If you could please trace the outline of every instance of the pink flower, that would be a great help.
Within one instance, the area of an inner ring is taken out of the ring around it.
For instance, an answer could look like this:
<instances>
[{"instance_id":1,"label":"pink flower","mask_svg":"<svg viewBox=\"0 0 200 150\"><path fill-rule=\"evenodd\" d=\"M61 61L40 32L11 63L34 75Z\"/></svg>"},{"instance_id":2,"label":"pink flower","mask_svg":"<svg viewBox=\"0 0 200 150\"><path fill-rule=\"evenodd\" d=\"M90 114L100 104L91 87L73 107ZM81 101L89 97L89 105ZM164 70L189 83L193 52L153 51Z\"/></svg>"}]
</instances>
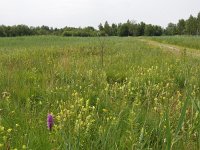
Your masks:
<instances>
[{"instance_id":1,"label":"pink flower","mask_svg":"<svg viewBox=\"0 0 200 150\"><path fill-rule=\"evenodd\" d=\"M53 116L49 113L47 117L47 126L50 131L51 131L54 123L53 120Z\"/></svg>"}]
</instances>

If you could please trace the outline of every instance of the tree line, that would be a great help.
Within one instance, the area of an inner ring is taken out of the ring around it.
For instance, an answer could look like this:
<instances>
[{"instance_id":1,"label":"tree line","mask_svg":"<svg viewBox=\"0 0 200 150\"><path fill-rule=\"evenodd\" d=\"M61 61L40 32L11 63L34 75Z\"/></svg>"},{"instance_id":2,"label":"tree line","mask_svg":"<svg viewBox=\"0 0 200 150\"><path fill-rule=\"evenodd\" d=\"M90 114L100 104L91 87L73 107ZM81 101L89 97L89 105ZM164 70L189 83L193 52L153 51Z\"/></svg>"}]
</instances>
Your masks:
<instances>
[{"instance_id":1,"label":"tree line","mask_svg":"<svg viewBox=\"0 0 200 150\"><path fill-rule=\"evenodd\" d=\"M123 23L116 24L114 23L110 24L106 21L104 24L100 23L97 30L93 27L89 26L84 28L66 27L58 29L59 28L54 28L46 26L34 27L30 27L26 25L18 25L10 26L0 25L0 37L6 37L25 36L38 35L42 35L75 36L83 37L100 36L151 36L172 35L200 35L200 11L196 17L195 17L191 15L188 19L184 20L185 19L180 19L177 24L173 23L169 23L167 27L165 28L160 27L162 26L157 25L147 24L143 22L139 23L137 23L133 21L128 20L127 22Z\"/></svg>"},{"instance_id":2,"label":"tree line","mask_svg":"<svg viewBox=\"0 0 200 150\"><path fill-rule=\"evenodd\" d=\"M179 20L177 24L171 23L169 23L165 30L165 34L168 35L200 35L200 11L197 16L198 17L195 17L191 15L190 16L187 20L181 19Z\"/></svg>"},{"instance_id":3,"label":"tree line","mask_svg":"<svg viewBox=\"0 0 200 150\"><path fill-rule=\"evenodd\" d=\"M19 25L9 26L1 25L0 28L0 37L8 37L23 36L40 35L52 35L75 36L79 36L83 37L92 36L97 36L98 30L97 30L92 27L78 28L70 27L60 28L62 29L55 28L51 28L47 26L35 27L29 27L26 25Z\"/></svg>"}]
</instances>

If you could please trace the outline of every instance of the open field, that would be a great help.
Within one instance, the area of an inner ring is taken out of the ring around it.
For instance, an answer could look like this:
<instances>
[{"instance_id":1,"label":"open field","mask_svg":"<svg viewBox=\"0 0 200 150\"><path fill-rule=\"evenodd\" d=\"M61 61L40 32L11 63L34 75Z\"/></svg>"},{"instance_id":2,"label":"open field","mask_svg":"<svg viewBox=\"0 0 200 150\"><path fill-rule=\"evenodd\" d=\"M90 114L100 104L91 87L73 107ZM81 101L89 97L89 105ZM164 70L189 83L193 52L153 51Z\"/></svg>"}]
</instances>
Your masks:
<instances>
[{"instance_id":1,"label":"open field","mask_svg":"<svg viewBox=\"0 0 200 150\"><path fill-rule=\"evenodd\" d=\"M68 38L52 36L37 36L33 37L0 38L0 149L35 149L40 150L81 149L88 150L147 149L193 149L200 150L200 58L190 56L183 49L177 56L171 51L155 45L151 45L139 38L128 37L124 38L117 37L91 38ZM180 42L180 46L196 49L200 49L200 39L196 37L160 37L155 39L158 42L165 40L170 44L175 44ZM54 124L52 132L48 130L46 123L48 113L52 114L54 118ZM102 62L102 48L103 50L103 65Z\"/></svg>"}]
</instances>

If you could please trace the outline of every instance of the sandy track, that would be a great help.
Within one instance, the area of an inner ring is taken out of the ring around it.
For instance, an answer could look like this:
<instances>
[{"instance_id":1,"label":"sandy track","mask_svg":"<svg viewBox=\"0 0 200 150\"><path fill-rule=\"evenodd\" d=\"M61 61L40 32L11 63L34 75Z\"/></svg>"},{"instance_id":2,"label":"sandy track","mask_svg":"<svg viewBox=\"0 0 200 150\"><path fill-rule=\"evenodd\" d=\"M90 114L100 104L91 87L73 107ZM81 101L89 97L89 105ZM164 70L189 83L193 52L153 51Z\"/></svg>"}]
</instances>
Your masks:
<instances>
[{"instance_id":1,"label":"sandy track","mask_svg":"<svg viewBox=\"0 0 200 150\"><path fill-rule=\"evenodd\" d=\"M159 41L155 41L148 39L140 39L140 41L144 42L149 45L154 47L158 47L165 51L167 51L177 55L181 55L181 54L185 53L190 56L200 58L200 50L196 49L195 49L184 47L179 46L170 44L163 43L157 42Z\"/></svg>"}]
</instances>

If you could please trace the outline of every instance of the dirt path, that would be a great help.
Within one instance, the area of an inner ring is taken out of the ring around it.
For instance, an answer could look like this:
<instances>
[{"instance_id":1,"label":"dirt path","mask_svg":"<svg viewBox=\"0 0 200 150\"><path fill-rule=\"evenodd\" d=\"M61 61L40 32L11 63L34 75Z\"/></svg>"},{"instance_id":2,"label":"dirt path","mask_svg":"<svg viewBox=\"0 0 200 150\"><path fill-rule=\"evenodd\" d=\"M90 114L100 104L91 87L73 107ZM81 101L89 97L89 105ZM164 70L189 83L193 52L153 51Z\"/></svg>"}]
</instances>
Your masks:
<instances>
[{"instance_id":1,"label":"dirt path","mask_svg":"<svg viewBox=\"0 0 200 150\"><path fill-rule=\"evenodd\" d=\"M158 47L165 51L167 51L173 53L177 55L182 55L180 54L187 53L185 54L193 57L195 57L200 58L200 50L190 48L184 47L179 46L170 44L162 43L148 39L140 39L140 41L144 42L151 46L156 47Z\"/></svg>"}]
</instances>

